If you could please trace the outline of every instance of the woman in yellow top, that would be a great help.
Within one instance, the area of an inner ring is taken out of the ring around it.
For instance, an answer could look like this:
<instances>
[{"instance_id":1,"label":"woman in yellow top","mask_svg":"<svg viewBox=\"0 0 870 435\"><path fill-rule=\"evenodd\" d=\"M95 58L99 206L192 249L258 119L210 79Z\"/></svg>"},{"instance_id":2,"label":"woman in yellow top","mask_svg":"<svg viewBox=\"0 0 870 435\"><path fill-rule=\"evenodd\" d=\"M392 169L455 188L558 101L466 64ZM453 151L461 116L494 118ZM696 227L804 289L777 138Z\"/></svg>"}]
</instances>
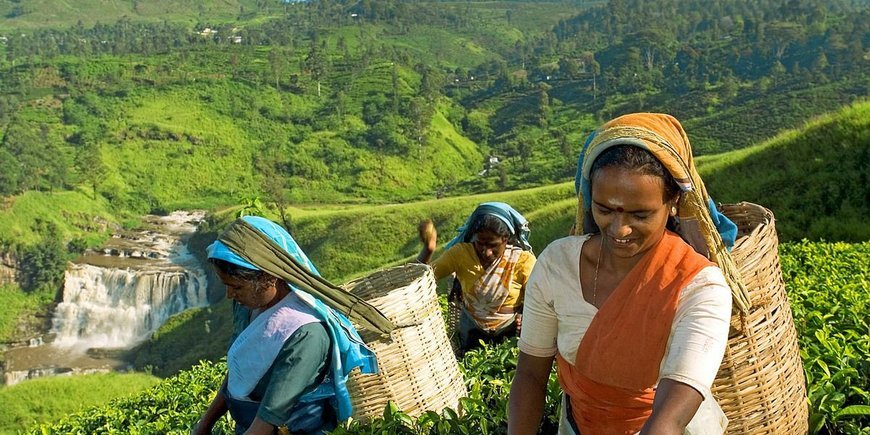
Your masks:
<instances>
[{"instance_id":1,"label":"woman in yellow top","mask_svg":"<svg viewBox=\"0 0 870 435\"><path fill-rule=\"evenodd\" d=\"M460 351L464 352L476 346L480 341L495 342L516 334L521 326L523 299L526 283L536 260L528 240L529 229L527 220L509 205L501 202L487 202L479 205L459 230L459 234L445 246L445 250L431 265L437 280L454 273L461 287L461 312L459 324L460 342ZM419 262L428 264L437 245L437 233L430 220L420 223L419 232L423 247L418 257Z\"/></svg>"}]
</instances>

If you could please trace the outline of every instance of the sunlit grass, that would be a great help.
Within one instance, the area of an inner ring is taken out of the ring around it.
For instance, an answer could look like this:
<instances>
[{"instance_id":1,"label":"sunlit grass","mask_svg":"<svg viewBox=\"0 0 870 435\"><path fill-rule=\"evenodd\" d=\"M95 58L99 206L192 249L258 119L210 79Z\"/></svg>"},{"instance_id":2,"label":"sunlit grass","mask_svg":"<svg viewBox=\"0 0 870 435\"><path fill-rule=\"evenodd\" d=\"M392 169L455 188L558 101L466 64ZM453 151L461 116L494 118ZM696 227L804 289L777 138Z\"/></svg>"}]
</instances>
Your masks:
<instances>
[{"instance_id":1,"label":"sunlit grass","mask_svg":"<svg viewBox=\"0 0 870 435\"><path fill-rule=\"evenodd\" d=\"M64 377L38 378L7 387L0 387L0 404L0 433L17 433L39 423L48 423L56 421L61 417L94 406L104 404L114 399L135 394L158 383L160 379L150 375L140 373L130 374L109 373Z\"/></svg>"}]
</instances>

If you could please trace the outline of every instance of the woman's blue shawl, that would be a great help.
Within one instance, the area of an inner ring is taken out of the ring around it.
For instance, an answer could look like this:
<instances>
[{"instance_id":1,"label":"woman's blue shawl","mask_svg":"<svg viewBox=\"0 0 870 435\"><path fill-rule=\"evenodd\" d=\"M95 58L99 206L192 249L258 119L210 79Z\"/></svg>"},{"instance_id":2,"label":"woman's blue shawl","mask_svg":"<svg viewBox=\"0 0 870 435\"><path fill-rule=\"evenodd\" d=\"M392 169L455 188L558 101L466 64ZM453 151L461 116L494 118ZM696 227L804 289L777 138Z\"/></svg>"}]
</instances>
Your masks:
<instances>
[{"instance_id":1,"label":"woman's blue shawl","mask_svg":"<svg viewBox=\"0 0 870 435\"><path fill-rule=\"evenodd\" d=\"M313 391L306 394L300 398L300 402L314 402L328 399L335 409L339 422L348 419L352 413L350 395L346 386L348 375L353 368L360 367L361 373L377 373L377 364L375 355L365 344L350 321L341 313L329 307L313 296L290 285L303 301L309 304L323 321L331 340L332 352L332 359L329 363L330 370L323 382ZM243 219L283 248L292 258L305 267L313 274L320 275L316 268L286 230L281 226L265 218L246 215ZM217 258L249 269L260 270L262 269L247 261L233 251L225 244L218 240L213 243L207 248L208 258Z\"/></svg>"}]
</instances>

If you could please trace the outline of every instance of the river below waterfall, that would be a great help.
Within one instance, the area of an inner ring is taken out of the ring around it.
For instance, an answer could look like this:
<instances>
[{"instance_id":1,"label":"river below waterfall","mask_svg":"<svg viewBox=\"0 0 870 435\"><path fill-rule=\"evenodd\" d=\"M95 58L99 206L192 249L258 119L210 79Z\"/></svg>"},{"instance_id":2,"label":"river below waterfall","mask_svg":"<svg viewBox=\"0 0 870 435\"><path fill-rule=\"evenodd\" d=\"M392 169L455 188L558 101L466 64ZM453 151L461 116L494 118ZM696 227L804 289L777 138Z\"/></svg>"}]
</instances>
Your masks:
<instances>
[{"instance_id":1,"label":"river below waterfall","mask_svg":"<svg viewBox=\"0 0 870 435\"><path fill-rule=\"evenodd\" d=\"M143 229L116 234L99 251L89 252L72 262L65 273L63 292L53 315L51 332L5 352L6 369L2 379L8 386L33 377L126 369L126 364L120 357L124 352L145 340L170 317L187 309L206 306L208 299L205 273L196 258L188 251L186 242L204 216L204 212L175 212L167 216L145 216Z\"/></svg>"}]
</instances>

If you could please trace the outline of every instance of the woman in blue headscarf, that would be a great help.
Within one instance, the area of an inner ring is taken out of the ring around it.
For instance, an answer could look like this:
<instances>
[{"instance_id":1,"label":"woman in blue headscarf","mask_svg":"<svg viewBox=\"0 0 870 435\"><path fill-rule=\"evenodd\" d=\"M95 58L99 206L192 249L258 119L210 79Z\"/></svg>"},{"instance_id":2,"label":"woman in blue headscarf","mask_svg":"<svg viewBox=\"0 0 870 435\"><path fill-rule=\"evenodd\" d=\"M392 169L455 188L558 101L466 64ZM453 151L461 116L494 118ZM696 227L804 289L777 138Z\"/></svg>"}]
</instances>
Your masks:
<instances>
[{"instance_id":1,"label":"woman in blue headscarf","mask_svg":"<svg viewBox=\"0 0 870 435\"><path fill-rule=\"evenodd\" d=\"M344 312L362 326L387 335L393 325L371 306L327 282L284 228L267 219L247 215L232 223L208 249L208 256L227 290L227 297L233 300L234 337L227 354L228 372L223 384L205 413L192 430L193 434L209 434L218 419L228 411L236 423L236 434L272 434L279 428L285 428L295 434L321 434L336 427L337 423L350 417L352 409L345 383L349 372L358 366L363 373L375 373L377 368L374 354L366 347Z\"/></svg>"},{"instance_id":2,"label":"woman in blue headscarf","mask_svg":"<svg viewBox=\"0 0 870 435\"><path fill-rule=\"evenodd\" d=\"M509 205L501 202L487 202L479 205L459 230L459 234L446 245L443 253L431 263L436 280L454 274L461 287L458 292L462 303L459 323L460 351L464 352L478 345L479 341L496 342L516 334L521 326L523 295L526 283L536 260L528 240L529 230L528 221L518 212ZM426 219L418 228L423 247L418 257L419 262L428 264L437 245L437 233L431 221Z\"/></svg>"}]
</instances>

